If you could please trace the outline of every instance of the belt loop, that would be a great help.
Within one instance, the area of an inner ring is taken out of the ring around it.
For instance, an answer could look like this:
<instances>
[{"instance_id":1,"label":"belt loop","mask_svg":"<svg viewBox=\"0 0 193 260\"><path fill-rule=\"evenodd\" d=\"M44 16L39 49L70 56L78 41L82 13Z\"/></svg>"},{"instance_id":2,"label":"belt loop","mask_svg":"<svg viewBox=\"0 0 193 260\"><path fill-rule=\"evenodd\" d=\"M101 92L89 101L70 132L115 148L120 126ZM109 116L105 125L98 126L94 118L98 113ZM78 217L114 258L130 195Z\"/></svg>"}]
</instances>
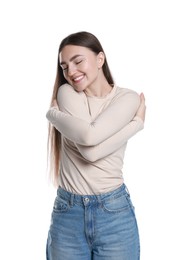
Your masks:
<instances>
[{"instance_id":1,"label":"belt loop","mask_svg":"<svg viewBox=\"0 0 193 260\"><path fill-rule=\"evenodd\" d=\"M74 198L74 194L71 194L70 199L70 207L73 207Z\"/></svg>"},{"instance_id":2,"label":"belt loop","mask_svg":"<svg viewBox=\"0 0 193 260\"><path fill-rule=\"evenodd\" d=\"M97 198L99 206L100 207L102 203L102 200L100 196L101 195L97 196Z\"/></svg>"}]
</instances>

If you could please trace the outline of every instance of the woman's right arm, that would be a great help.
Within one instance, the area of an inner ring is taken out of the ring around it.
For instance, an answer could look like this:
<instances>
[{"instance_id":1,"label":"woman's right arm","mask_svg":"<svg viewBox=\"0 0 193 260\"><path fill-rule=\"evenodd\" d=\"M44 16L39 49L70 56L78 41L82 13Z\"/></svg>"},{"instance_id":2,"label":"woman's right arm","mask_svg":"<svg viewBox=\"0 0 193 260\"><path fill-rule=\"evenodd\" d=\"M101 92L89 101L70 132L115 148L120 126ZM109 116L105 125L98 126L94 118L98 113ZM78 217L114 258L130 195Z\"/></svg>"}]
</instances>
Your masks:
<instances>
[{"instance_id":1,"label":"woman's right arm","mask_svg":"<svg viewBox=\"0 0 193 260\"><path fill-rule=\"evenodd\" d=\"M143 129L144 125L144 124L143 120L139 117L135 116L133 120L127 125L118 132L104 141L97 145L93 146L85 146L77 144L76 145L77 148L84 158L91 162L93 162L103 158L113 153L121 147L133 136L139 131Z\"/></svg>"},{"instance_id":2,"label":"woman's right arm","mask_svg":"<svg viewBox=\"0 0 193 260\"><path fill-rule=\"evenodd\" d=\"M88 113L88 109L86 108L85 101L80 95L85 95L82 93L77 93L72 87L67 84L61 86L58 93L58 100L59 109L63 110L61 111L55 108L51 108L47 113L47 118L54 126L60 132L68 139L78 144L88 146L93 146L98 144L102 142L121 130L125 126L133 119L140 104L140 100L138 94L132 91L128 91L119 96L115 101L111 102L107 108L97 117L95 121L91 121L91 119ZM72 112L74 109L80 113L83 112L83 119L78 117L76 113Z\"/></svg>"}]
</instances>

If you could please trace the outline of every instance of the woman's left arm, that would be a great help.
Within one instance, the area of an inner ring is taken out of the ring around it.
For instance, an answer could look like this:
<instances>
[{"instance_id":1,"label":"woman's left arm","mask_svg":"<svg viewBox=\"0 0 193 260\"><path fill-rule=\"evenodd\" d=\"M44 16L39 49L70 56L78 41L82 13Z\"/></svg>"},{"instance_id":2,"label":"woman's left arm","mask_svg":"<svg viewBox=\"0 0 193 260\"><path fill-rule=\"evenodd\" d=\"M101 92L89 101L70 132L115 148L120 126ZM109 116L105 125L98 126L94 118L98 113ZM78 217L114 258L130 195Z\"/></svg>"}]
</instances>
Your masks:
<instances>
[{"instance_id":1,"label":"woman's left arm","mask_svg":"<svg viewBox=\"0 0 193 260\"><path fill-rule=\"evenodd\" d=\"M85 146L77 145L77 147L79 151L83 156L83 157L89 161L93 162L100 159L105 157L114 152L127 142L129 138L130 138L134 135L139 131L143 129L146 113L145 97L143 93L141 93L140 96L140 105L135 116L131 122L118 132L112 136L101 143L95 146Z\"/></svg>"},{"instance_id":2,"label":"woman's left arm","mask_svg":"<svg viewBox=\"0 0 193 260\"><path fill-rule=\"evenodd\" d=\"M107 156L111 154L117 150L125 144L128 140L130 138L135 135L138 131L142 130L144 126L143 120L139 117L135 116L131 122L118 132L104 141L97 145L93 146L85 146L77 144L76 145L77 148L81 154L84 158L91 162L94 162Z\"/></svg>"}]
</instances>

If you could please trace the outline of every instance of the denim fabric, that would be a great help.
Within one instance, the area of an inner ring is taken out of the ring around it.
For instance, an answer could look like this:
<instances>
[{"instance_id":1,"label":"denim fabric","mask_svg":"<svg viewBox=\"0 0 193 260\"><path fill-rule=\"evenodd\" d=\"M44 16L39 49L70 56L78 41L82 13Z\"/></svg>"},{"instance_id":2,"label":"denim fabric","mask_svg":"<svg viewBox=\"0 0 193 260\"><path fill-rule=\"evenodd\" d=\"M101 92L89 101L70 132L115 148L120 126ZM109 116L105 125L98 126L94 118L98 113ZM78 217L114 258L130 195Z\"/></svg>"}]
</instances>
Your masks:
<instances>
[{"instance_id":1,"label":"denim fabric","mask_svg":"<svg viewBox=\"0 0 193 260\"><path fill-rule=\"evenodd\" d=\"M52 215L52 219L47 241L47 260L140 260L140 249L138 229L133 206L129 194L124 183L121 187L111 192L100 195L86 195L84 196L72 194L58 187L57 196L55 200Z\"/></svg>"}]
</instances>

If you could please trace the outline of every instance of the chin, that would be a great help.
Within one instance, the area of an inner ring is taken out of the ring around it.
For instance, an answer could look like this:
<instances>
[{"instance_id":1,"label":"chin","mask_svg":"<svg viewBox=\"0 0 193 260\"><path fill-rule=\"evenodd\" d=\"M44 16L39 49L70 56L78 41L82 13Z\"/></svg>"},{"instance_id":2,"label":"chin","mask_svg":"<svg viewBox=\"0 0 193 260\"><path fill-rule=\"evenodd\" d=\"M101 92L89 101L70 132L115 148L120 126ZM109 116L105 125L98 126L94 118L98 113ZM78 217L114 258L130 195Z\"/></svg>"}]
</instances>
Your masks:
<instances>
[{"instance_id":1,"label":"chin","mask_svg":"<svg viewBox=\"0 0 193 260\"><path fill-rule=\"evenodd\" d=\"M77 86L73 86L73 87L77 92L81 92L85 90L85 87Z\"/></svg>"}]
</instances>

